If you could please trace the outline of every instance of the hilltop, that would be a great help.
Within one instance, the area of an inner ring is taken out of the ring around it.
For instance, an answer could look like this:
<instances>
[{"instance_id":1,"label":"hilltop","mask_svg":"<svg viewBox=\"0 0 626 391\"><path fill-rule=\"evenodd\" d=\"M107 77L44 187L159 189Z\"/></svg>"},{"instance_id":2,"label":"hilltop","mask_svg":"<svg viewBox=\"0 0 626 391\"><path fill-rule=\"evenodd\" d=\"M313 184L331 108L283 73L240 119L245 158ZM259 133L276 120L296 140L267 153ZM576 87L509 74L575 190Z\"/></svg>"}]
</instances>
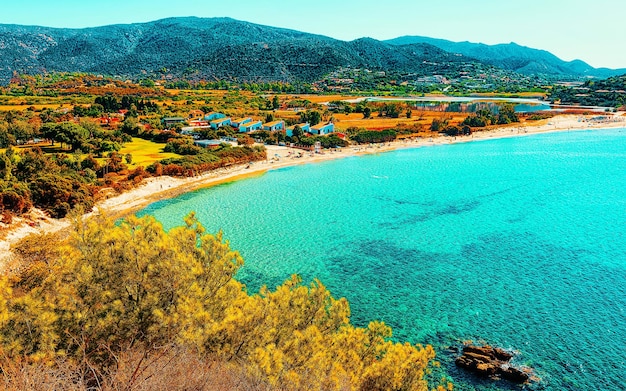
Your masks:
<instances>
[{"instance_id":1,"label":"hilltop","mask_svg":"<svg viewBox=\"0 0 626 391\"><path fill-rule=\"evenodd\" d=\"M541 74L564 77L593 77L604 78L626 73L626 69L595 68L581 60L566 61L562 60L550 52L519 45L513 42L506 44L487 45L482 43L462 42L457 42L420 36L404 36L385 41L390 44L402 46L412 44L429 44L451 53L457 53L497 67L523 74Z\"/></svg>"},{"instance_id":2,"label":"hilltop","mask_svg":"<svg viewBox=\"0 0 626 391\"><path fill-rule=\"evenodd\" d=\"M6 83L14 72L33 74L45 72L87 72L135 78L143 77L254 81L258 80L287 81L299 80L313 81L340 67L363 67L379 70L418 71L431 67L423 64L425 60L456 64L460 62L459 58L431 45L421 44L398 47L371 39L364 39L348 42L297 31L253 24L228 18L202 18L189 17L165 19L141 24L117 25L80 29L62 29L30 26L0 25L0 82Z\"/></svg>"},{"instance_id":3,"label":"hilltop","mask_svg":"<svg viewBox=\"0 0 626 391\"><path fill-rule=\"evenodd\" d=\"M581 62L559 65L559 59L547 52L514 46L471 46L466 50L459 49L465 44L446 46L437 40L406 37L384 42L369 38L363 38L348 42L298 31L255 24L228 18L208 18L186 17L165 19L146 23L107 26L79 29L65 29L34 26L0 25L0 84L7 84L14 74L37 74L53 72L86 72L135 79L147 78L162 79L253 81L314 82L332 73L348 69L364 69L368 71L394 73L417 77L438 75L453 77L462 74L478 74L503 72L538 73L566 78L585 76L608 76L612 71L599 71ZM525 57L524 61L517 61L517 57ZM516 57L511 51L522 53Z\"/></svg>"}]
</instances>

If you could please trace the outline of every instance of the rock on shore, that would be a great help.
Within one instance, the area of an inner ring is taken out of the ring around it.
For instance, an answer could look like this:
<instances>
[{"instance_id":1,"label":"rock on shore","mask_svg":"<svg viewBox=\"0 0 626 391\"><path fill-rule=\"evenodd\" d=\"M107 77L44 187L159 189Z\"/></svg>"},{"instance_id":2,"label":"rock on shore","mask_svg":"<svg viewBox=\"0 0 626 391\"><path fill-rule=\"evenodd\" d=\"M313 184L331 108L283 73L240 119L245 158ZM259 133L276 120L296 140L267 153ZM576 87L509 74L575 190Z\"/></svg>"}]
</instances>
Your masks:
<instances>
[{"instance_id":1,"label":"rock on shore","mask_svg":"<svg viewBox=\"0 0 626 391\"><path fill-rule=\"evenodd\" d=\"M529 381L531 377L531 370L527 368L519 368L510 364L510 360L514 357L511 353L499 348L488 346L465 345L463 349L463 354L455 360L456 365L473 372L481 376L496 379L502 378L517 383L525 383Z\"/></svg>"}]
</instances>

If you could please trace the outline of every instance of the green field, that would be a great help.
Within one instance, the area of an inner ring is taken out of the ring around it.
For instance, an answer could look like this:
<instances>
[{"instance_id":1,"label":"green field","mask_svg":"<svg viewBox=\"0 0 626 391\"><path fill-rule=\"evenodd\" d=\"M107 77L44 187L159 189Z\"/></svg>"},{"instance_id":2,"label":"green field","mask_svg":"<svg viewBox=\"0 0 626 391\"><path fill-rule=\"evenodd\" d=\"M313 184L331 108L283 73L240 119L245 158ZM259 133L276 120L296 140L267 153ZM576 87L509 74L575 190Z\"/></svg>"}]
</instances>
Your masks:
<instances>
[{"instance_id":1,"label":"green field","mask_svg":"<svg viewBox=\"0 0 626 391\"><path fill-rule=\"evenodd\" d=\"M162 152L165 144L157 143L139 138L133 138L132 142L126 143L118 152L123 156L127 154L132 154L132 164L128 165L129 169L133 169L139 166L147 167L149 165L160 160L170 158L181 157L175 153ZM47 143L45 144L31 144L14 147L16 150L27 149L37 146L41 148L44 153L66 153L72 155L71 151L62 148L59 142L53 146ZM105 159L100 157L99 162L104 163ZM84 154L79 156L81 159L88 155ZM5 149L0 149L0 153L4 153Z\"/></svg>"},{"instance_id":2,"label":"green field","mask_svg":"<svg viewBox=\"0 0 626 391\"><path fill-rule=\"evenodd\" d=\"M169 158L180 157L179 154L162 152L165 144L157 143L139 138L133 138L132 142L126 143L118 152L123 156L127 154L132 154L132 164L127 165L132 169L141 166L145 167L160 160Z\"/></svg>"}]
</instances>

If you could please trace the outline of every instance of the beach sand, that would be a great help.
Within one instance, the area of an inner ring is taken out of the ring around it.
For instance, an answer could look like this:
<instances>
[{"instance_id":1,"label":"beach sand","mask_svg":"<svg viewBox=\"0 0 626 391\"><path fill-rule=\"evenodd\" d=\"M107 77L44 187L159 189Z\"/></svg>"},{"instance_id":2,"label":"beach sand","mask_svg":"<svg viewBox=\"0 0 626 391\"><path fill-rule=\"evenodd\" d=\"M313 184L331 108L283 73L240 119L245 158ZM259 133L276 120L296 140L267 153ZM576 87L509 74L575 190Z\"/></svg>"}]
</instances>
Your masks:
<instances>
[{"instance_id":1,"label":"beach sand","mask_svg":"<svg viewBox=\"0 0 626 391\"><path fill-rule=\"evenodd\" d=\"M389 143L363 146L352 146L317 154L289 147L275 146L266 146L268 160L246 165L241 165L220 169L190 178L175 178L165 176L147 179L138 187L100 202L95 206L93 211L85 215L87 218L95 213L102 213L115 218L132 214L153 202L174 197L187 192L256 175L261 175L267 171L293 165L306 164L329 160L406 148L412 148L507 137L516 137L541 133L584 129L626 127L626 116L622 113L617 113L608 120L592 120L593 116L571 115L561 115L529 125L517 123L490 130L476 132L469 136L408 139ZM41 211L35 209L23 217L15 218L9 227L0 222L0 269L12 259L11 246L30 234L55 233L69 228L71 224L69 219L50 219Z\"/></svg>"}]
</instances>

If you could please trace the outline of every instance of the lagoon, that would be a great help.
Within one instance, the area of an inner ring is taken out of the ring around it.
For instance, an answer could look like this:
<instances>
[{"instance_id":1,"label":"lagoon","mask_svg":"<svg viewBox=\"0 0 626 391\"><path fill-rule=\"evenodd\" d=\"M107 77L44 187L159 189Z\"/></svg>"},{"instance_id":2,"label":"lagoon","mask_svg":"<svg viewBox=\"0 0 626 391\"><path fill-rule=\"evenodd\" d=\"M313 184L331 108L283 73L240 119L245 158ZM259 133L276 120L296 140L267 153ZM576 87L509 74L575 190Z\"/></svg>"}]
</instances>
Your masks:
<instances>
[{"instance_id":1,"label":"lagoon","mask_svg":"<svg viewBox=\"0 0 626 391\"><path fill-rule=\"evenodd\" d=\"M565 132L410 149L279 169L257 177L201 190L150 205L139 214L152 214L168 228L182 223L183 216L193 210L210 232L222 229L233 247L241 252L246 262L239 275L252 292L264 284L274 287L296 272L307 281L317 277L337 296L345 296L350 301L355 325L363 325L375 318L392 325L395 339L434 344L444 371L454 379L458 390L520 389L505 382L476 381L454 367L452 348L467 340L482 341L518 351L517 362L534 367L541 381L530 388L548 390L622 389L626 384L626 360L622 354L626 334L626 129Z\"/></svg>"},{"instance_id":2,"label":"lagoon","mask_svg":"<svg viewBox=\"0 0 626 391\"><path fill-rule=\"evenodd\" d=\"M607 111L608 107L592 106L560 105L552 104L545 100L534 98L520 98L472 96L410 96L406 97L364 97L346 100L346 102L355 103L366 101L377 102L405 102L412 105L419 110L420 108L435 111L468 112L474 112L478 109L487 108L496 111L499 104L508 103L513 105L516 112L521 113L543 111L548 111L561 112L571 110L602 113Z\"/></svg>"}]
</instances>

